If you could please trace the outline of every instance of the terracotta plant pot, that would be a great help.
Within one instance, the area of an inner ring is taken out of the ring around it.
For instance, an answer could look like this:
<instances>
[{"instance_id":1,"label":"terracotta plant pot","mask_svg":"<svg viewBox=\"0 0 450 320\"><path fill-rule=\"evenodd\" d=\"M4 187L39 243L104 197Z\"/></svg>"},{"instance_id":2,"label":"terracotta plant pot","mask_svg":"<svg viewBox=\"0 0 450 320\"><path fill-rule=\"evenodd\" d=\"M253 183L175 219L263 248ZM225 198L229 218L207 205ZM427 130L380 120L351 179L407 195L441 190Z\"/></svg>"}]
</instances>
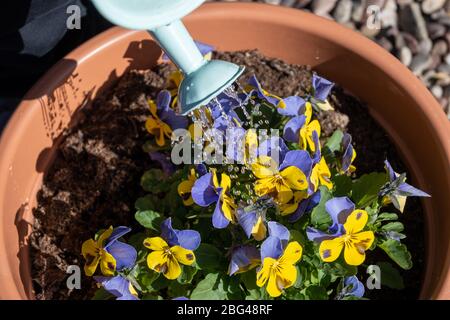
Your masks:
<instances>
[{"instance_id":1,"label":"terracotta plant pot","mask_svg":"<svg viewBox=\"0 0 450 320\"><path fill-rule=\"evenodd\" d=\"M333 22L299 11L266 5L244 4L209 4L203 6L184 20L196 40L214 45L219 50L236 50L257 48L268 56L277 57L291 63L312 65L319 73L336 82L367 103L373 116L389 134L408 166L414 184L432 194L432 198L423 201L426 213L426 245L427 255L426 272L420 298L450 298L450 203L450 125L437 102L416 77L391 55L364 37ZM51 163L61 131L76 121L75 111L95 97L102 90L108 87L129 68L148 68L158 63L161 51L147 33L114 28L87 42L53 67L28 93L13 116L1 139L0 150L0 299L33 299L27 239L33 222L31 210L36 203L36 193L41 185L42 176Z\"/></svg>"}]
</instances>

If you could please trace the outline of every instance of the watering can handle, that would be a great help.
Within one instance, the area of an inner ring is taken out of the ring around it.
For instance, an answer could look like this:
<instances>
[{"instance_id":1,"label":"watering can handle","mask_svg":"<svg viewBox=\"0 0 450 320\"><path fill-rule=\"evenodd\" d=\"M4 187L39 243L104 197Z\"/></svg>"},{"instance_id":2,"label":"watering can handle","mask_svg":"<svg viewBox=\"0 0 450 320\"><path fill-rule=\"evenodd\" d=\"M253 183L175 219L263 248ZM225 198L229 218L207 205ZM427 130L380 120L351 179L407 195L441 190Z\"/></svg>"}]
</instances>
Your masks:
<instances>
[{"instance_id":1,"label":"watering can handle","mask_svg":"<svg viewBox=\"0 0 450 320\"><path fill-rule=\"evenodd\" d=\"M176 20L167 25L159 27L149 31L152 36L169 57L174 64L186 74L190 74L198 69L206 63L206 62L189 33L181 21L182 20Z\"/></svg>"}]
</instances>

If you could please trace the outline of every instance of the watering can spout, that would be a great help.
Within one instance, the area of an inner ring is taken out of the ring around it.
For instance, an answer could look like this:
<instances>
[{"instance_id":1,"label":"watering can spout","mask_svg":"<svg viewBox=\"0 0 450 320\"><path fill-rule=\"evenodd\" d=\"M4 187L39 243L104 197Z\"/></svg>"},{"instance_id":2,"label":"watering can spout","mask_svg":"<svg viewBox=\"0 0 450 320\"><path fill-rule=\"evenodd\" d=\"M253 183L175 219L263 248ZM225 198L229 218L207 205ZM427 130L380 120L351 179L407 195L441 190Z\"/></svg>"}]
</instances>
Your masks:
<instances>
[{"instance_id":1,"label":"watering can spout","mask_svg":"<svg viewBox=\"0 0 450 320\"><path fill-rule=\"evenodd\" d=\"M202 4L206 0L130 0L126 1L120 0L91 0L103 16L112 22L126 28L133 29L148 30L152 36L179 69L183 72L184 76L179 88L179 96L178 101L182 114L187 114L199 107L206 104L217 96L234 82L243 72L244 68L229 62L218 60L206 61L201 54L192 38L180 19Z\"/></svg>"}]
</instances>

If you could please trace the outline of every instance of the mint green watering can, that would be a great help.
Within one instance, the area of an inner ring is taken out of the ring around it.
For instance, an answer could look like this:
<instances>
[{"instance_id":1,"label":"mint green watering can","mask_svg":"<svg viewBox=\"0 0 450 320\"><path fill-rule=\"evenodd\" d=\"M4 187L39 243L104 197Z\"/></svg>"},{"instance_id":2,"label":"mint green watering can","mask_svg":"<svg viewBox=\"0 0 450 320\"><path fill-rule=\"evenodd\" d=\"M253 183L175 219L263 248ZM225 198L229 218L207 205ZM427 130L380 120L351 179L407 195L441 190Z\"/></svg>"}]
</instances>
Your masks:
<instances>
[{"instance_id":1,"label":"mint green watering can","mask_svg":"<svg viewBox=\"0 0 450 320\"><path fill-rule=\"evenodd\" d=\"M205 105L230 86L243 72L244 68L231 63L219 60L206 61L198 49L192 38L180 19L201 5L206 0L92 0L99 12L107 19L113 23L128 29L147 30L170 58L184 74L184 78L179 88L179 102L182 114L186 115L200 106Z\"/></svg>"}]
</instances>

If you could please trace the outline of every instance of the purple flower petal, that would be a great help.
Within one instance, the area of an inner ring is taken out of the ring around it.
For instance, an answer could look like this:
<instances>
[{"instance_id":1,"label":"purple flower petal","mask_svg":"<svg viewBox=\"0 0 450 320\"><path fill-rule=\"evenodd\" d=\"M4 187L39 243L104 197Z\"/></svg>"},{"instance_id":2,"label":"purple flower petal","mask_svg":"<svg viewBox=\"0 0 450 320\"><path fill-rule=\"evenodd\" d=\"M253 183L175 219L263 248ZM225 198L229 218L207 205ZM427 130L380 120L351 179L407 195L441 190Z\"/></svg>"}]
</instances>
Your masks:
<instances>
[{"instance_id":1,"label":"purple flower petal","mask_svg":"<svg viewBox=\"0 0 450 320\"><path fill-rule=\"evenodd\" d=\"M360 282L356 276L349 276L351 277L346 277L344 281L344 286L350 288L347 288L345 292L342 293L347 296L353 296L357 297L362 298L365 292L364 286L362 282Z\"/></svg>"},{"instance_id":2,"label":"purple flower petal","mask_svg":"<svg viewBox=\"0 0 450 320\"><path fill-rule=\"evenodd\" d=\"M217 201L219 197L212 183L212 173L207 173L201 177L196 180L191 190L191 194L195 203L200 206L206 207Z\"/></svg>"},{"instance_id":3,"label":"purple flower petal","mask_svg":"<svg viewBox=\"0 0 450 320\"><path fill-rule=\"evenodd\" d=\"M320 101L325 101L330 93L334 85L332 82L315 74L314 73L312 81L312 85L314 90L314 98Z\"/></svg>"},{"instance_id":4,"label":"purple flower petal","mask_svg":"<svg viewBox=\"0 0 450 320\"><path fill-rule=\"evenodd\" d=\"M110 236L107 240L105 245L104 246L105 249L109 247L112 243L116 241L131 231L131 228L123 226L121 226L114 228L113 231Z\"/></svg>"},{"instance_id":5,"label":"purple flower petal","mask_svg":"<svg viewBox=\"0 0 450 320\"><path fill-rule=\"evenodd\" d=\"M156 101L158 113L164 112L170 109L171 95L169 91L165 90L161 90L158 95Z\"/></svg>"},{"instance_id":6,"label":"purple flower petal","mask_svg":"<svg viewBox=\"0 0 450 320\"><path fill-rule=\"evenodd\" d=\"M303 150L294 150L287 152L287 153L279 169L280 171L290 166L294 166L298 168L304 173L306 177L309 177L311 173L312 167L312 160L308 152Z\"/></svg>"},{"instance_id":7,"label":"purple flower petal","mask_svg":"<svg viewBox=\"0 0 450 320\"><path fill-rule=\"evenodd\" d=\"M343 149L342 164L342 171L346 172L349 168L352 162L353 152L353 147L351 144L352 138L350 134L346 133L345 133L342 140Z\"/></svg>"},{"instance_id":8,"label":"purple flower petal","mask_svg":"<svg viewBox=\"0 0 450 320\"><path fill-rule=\"evenodd\" d=\"M261 248L261 261L264 262L265 257L270 257L274 259L278 259L283 253L284 249L284 247L280 238L274 236L270 236L262 243Z\"/></svg>"},{"instance_id":9,"label":"purple flower petal","mask_svg":"<svg viewBox=\"0 0 450 320\"><path fill-rule=\"evenodd\" d=\"M347 217L355 210L355 206L353 202L347 197L337 197L329 200L325 203L326 210L330 216L333 222L333 226L332 227L339 224L343 225L346 221Z\"/></svg>"},{"instance_id":10,"label":"purple flower petal","mask_svg":"<svg viewBox=\"0 0 450 320\"><path fill-rule=\"evenodd\" d=\"M294 116L292 117L298 116L302 114L302 107L305 105L306 101L302 98L298 96L291 96L284 99L283 100L285 103L286 107L284 108L278 108L278 113L285 116Z\"/></svg>"},{"instance_id":11,"label":"purple flower petal","mask_svg":"<svg viewBox=\"0 0 450 320\"><path fill-rule=\"evenodd\" d=\"M286 124L284 128L283 135L283 137L286 141L298 143L299 139L300 129L304 126L306 118L303 114L302 116L296 116L289 120Z\"/></svg>"},{"instance_id":12,"label":"purple flower petal","mask_svg":"<svg viewBox=\"0 0 450 320\"><path fill-rule=\"evenodd\" d=\"M302 200L299 205L296 211L292 214L288 216L288 221L293 223L295 222L302 217L305 213L310 211L319 204L321 198L321 194L320 191L316 191L316 192L306 199Z\"/></svg>"},{"instance_id":13,"label":"purple flower petal","mask_svg":"<svg viewBox=\"0 0 450 320\"><path fill-rule=\"evenodd\" d=\"M106 250L108 252L113 256L116 261L116 269L119 271L126 268L132 268L136 261L137 254L136 249L132 246L119 241L115 241L110 244Z\"/></svg>"},{"instance_id":14,"label":"purple flower petal","mask_svg":"<svg viewBox=\"0 0 450 320\"><path fill-rule=\"evenodd\" d=\"M272 237L276 237L282 240L288 241L290 236L290 233L288 229L283 225L279 223L274 221L270 221L269 223L268 221L268 227L269 235Z\"/></svg>"},{"instance_id":15,"label":"purple flower petal","mask_svg":"<svg viewBox=\"0 0 450 320\"><path fill-rule=\"evenodd\" d=\"M182 296L181 297L177 297L172 299L173 300L181 300L179 301L190 300L186 297Z\"/></svg>"},{"instance_id":16,"label":"purple flower petal","mask_svg":"<svg viewBox=\"0 0 450 320\"><path fill-rule=\"evenodd\" d=\"M384 161L386 170L389 175L389 178L391 182L395 180L396 179L398 175L393 169L391 165L387 159Z\"/></svg>"},{"instance_id":17,"label":"purple flower petal","mask_svg":"<svg viewBox=\"0 0 450 320\"><path fill-rule=\"evenodd\" d=\"M163 153L156 151L152 151L154 152L149 152L150 159L159 163L163 171L166 176L169 176L175 172L175 167L170 158L170 156Z\"/></svg>"},{"instance_id":18,"label":"purple flower petal","mask_svg":"<svg viewBox=\"0 0 450 320\"><path fill-rule=\"evenodd\" d=\"M119 299L116 300L139 300L138 298L131 294L130 289L129 291L130 285L130 281L120 276L110 277L95 276L94 279L104 287L104 289Z\"/></svg>"},{"instance_id":19,"label":"purple flower petal","mask_svg":"<svg viewBox=\"0 0 450 320\"><path fill-rule=\"evenodd\" d=\"M169 217L162 222L160 227L161 231L161 237L171 246L179 245L180 244L178 239L177 230L173 229L172 225L171 218Z\"/></svg>"},{"instance_id":20,"label":"purple flower petal","mask_svg":"<svg viewBox=\"0 0 450 320\"><path fill-rule=\"evenodd\" d=\"M249 239L250 238L252 234L252 230L256 223L258 219L258 215L257 215L256 211L251 211L247 212L246 213L244 209L238 209L237 214L237 218L238 222L244 230L244 231Z\"/></svg>"},{"instance_id":21,"label":"purple flower petal","mask_svg":"<svg viewBox=\"0 0 450 320\"><path fill-rule=\"evenodd\" d=\"M285 156L289 150L285 143L283 139L279 137L272 137L269 139L267 139L260 143L260 144L257 151L258 156L269 156L273 158L274 159L279 159L279 163L283 163ZM271 152L278 152L278 158Z\"/></svg>"},{"instance_id":22,"label":"purple flower petal","mask_svg":"<svg viewBox=\"0 0 450 320\"><path fill-rule=\"evenodd\" d=\"M260 254L256 247L246 245L248 246L241 246L234 249L232 253L231 260L229 265L228 272L230 276L239 271L240 269L245 268L252 264L255 260L259 260Z\"/></svg>"},{"instance_id":23,"label":"purple flower petal","mask_svg":"<svg viewBox=\"0 0 450 320\"><path fill-rule=\"evenodd\" d=\"M255 92L258 98L263 99L264 99L275 106L277 106L279 101L279 100L273 97L267 96L264 92L260 84L255 75L254 75L250 77L248 81L248 84L255 88L254 92Z\"/></svg>"},{"instance_id":24,"label":"purple flower petal","mask_svg":"<svg viewBox=\"0 0 450 320\"><path fill-rule=\"evenodd\" d=\"M315 150L315 152L312 159L313 163L313 164L317 164L321 159L321 150L318 132L314 131L312 133L312 138L314 142L316 152Z\"/></svg>"},{"instance_id":25,"label":"purple flower petal","mask_svg":"<svg viewBox=\"0 0 450 320\"><path fill-rule=\"evenodd\" d=\"M397 188L396 193L402 196L406 196L425 197L432 197L427 193L422 191L406 183L403 183Z\"/></svg>"},{"instance_id":26,"label":"purple flower petal","mask_svg":"<svg viewBox=\"0 0 450 320\"><path fill-rule=\"evenodd\" d=\"M207 169L206 165L202 163L203 164L200 164L196 165L196 171L198 172L199 176L202 176L206 174L207 173Z\"/></svg>"},{"instance_id":27,"label":"purple flower petal","mask_svg":"<svg viewBox=\"0 0 450 320\"><path fill-rule=\"evenodd\" d=\"M169 109L161 113L160 118L162 121L169 125L172 130L173 131L179 129L184 129L187 127L188 123L188 118L184 116L180 115L178 115L173 109Z\"/></svg>"},{"instance_id":28,"label":"purple flower petal","mask_svg":"<svg viewBox=\"0 0 450 320\"><path fill-rule=\"evenodd\" d=\"M201 241L200 233L194 230L176 230L178 241L180 246L186 249L195 251L199 246Z\"/></svg>"},{"instance_id":29,"label":"purple flower petal","mask_svg":"<svg viewBox=\"0 0 450 320\"><path fill-rule=\"evenodd\" d=\"M312 241L319 243L323 241L324 240L329 240L335 238L335 236L330 234L311 227L307 227L306 229L306 233L309 240Z\"/></svg>"},{"instance_id":30,"label":"purple flower petal","mask_svg":"<svg viewBox=\"0 0 450 320\"><path fill-rule=\"evenodd\" d=\"M223 213L221 208L222 204L219 198L216 203L216 205L215 209L213 213L212 219L212 223L215 229L222 229L227 227L230 221L225 217Z\"/></svg>"}]
</instances>

